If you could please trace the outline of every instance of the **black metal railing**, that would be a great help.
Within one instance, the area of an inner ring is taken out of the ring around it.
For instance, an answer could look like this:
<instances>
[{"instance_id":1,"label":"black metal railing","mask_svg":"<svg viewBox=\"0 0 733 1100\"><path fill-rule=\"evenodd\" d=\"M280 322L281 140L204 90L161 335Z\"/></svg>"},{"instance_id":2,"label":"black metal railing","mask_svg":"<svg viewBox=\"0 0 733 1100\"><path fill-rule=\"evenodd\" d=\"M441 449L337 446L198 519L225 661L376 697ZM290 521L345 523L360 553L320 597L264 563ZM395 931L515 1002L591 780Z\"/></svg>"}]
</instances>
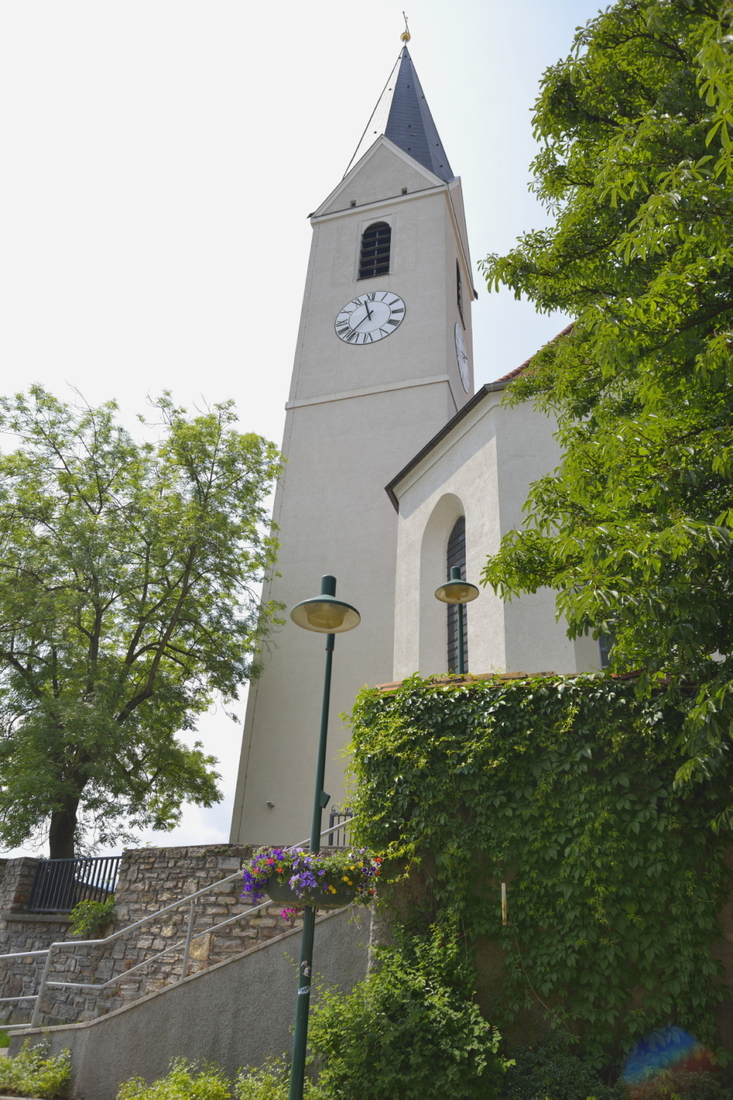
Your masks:
<instances>
[{"instance_id":1,"label":"black metal railing","mask_svg":"<svg viewBox=\"0 0 733 1100\"><path fill-rule=\"evenodd\" d=\"M37 865L27 910L34 912L68 912L82 900L104 901L115 891L121 856L107 857L84 857L73 859L59 859L41 860Z\"/></svg>"},{"instance_id":2,"label":"black metal railing","mask_svg":"<svg viewBox=\"0 0 733 1100\"><path fill-rule=\"evenodd\" d=\"M348 828L347 823L354 816L353 811L348 808L341 809L334 806L329 813L329 828L328 839L328 847L348 847L350 843Z\"/></svg>"}]
</instances>

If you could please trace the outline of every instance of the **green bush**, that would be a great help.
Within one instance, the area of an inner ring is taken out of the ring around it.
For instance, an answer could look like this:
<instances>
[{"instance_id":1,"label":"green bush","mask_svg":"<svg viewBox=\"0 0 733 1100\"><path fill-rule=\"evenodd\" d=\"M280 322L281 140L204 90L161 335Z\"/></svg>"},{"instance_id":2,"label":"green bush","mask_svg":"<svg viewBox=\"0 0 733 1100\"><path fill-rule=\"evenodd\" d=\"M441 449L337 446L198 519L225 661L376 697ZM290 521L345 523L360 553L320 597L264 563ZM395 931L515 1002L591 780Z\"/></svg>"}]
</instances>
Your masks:
<instances>
[{"instance_id":1,"label":"green bush","mask_svg":"<svg viewBox=\"0 0 733 1100\"><path fill-rule=\"evenodd\" d=\"M622 1085L607 1086L590 1065L572 1053L568 1042L556 1035L541 1043L511 1051L513 1063L507 1070L500 1094L501 1100L594 1100L629 1100L629 1094Z\"/></svg>"},{"instance_id":2,"label":"green bush","mask_svg":"<svg viewBox=\"0 0 733 1100\"><path fill-rule=\"evenodd\" d=\"M10 1043L10 1036L8 1032L4 1030L0 1029L0 1048L7 1048Z\"/></svg>"},{"instance_id":3,"label":"green bush","mask_svg":"<svg viewBox=\"0 0 733 1100\"><path fill-rule=\"evenodd\" d=\"M287 1100L289 1088L289 1066L283 1058L270 1060L261 1067L241 1069L234 1083L229 1081L221 1068L209 1064L202 1066L180 1058L172 1060L167 1076L148 1084L141 1078L134 1078L124 1083L118 1092L117 1100ZM322 1093L310 1080L305 1080L304 1100L326 1100Z\"/></svg>"},{"instance_id":4,"label":"green bush","mask_svg":"<svg viewBox=\"0 0 733 1100\"><path fill-rule=\"evenodd\" d=\"M262 1067L241 1069L235 1083L235 1095L238 1100L288 1100L289 1082L288 1072L283 1062L275 1064L271 1063Z\"/></svg>"},{"instance_id":5,"label":"green bush","mask_svg":"<svg viewBox=\"0 0 733 1100\"><path fill-rule=\"evenodd\" d=\"M474 1001L470 972L454 935L440 936L434 930L429 941L406 941L382 952L380 967L345 996L335 992L324 993L316 1006L310 1029L311 1044L320 1070L319 1085L329 1100L444 1100L448 1097L464 1100L492 1100L497 1096L504 1063L498 1055L499 1035L482 1017Z\"/></svg>"},{"instance_id":6,"label":"green bush","mask_svg":"<svg viewBox=\"0 0 733 1100\"><path fill-rule=\"evenodd\" d=\"M606 1085L589 1063L572 1053L571 1043L560 1034L555 1034L546 1041L511 1051L513 1064L508 1067L499 1096L501 1100L732 1100L733 1089L712 1072L683 1070L660 1074L648 1083L628 1088L621 1083Z\"/></svg>"},{"instance_id":7,"label":"green bush","mask_svg":"<svg viewBox=\"0 0 733 1100\"><path fill-rule=\"evenodd\" d=\"M78 903L71 911L69 915L71 934L75 936L93 937L95 933L105 925L114 919L115 913L115 896L111 896L105 901L85 900Z\"/></svg>"},{"instance_id":8,"label":"green bush","mask_svg":"<svg viewBox=\"0 0 733 1100\"><path fill-rule=\"evenodd\" d=\"M65 1050L57 1056L49 1056L49 1044L45 1042L31 1047L30 1040L26 1040L18 1054L13 1058L1 1058L0 1063L0 1092L16 1096L42 1098L46 1100L62 1095L66 1092L70 1079L71 1064L69 1051Z\"/></svg>"},{"instance_id":9,"label":"green bush","mask_svg":"<svg viewBox=\"0 0 733 1100\"><path fill-rule=\"evenodd\" d=\"M263 1067L241 1069L235 1082L234 1093L236 1100L288 1100L290 1067L287 1061L282 1058L268 1061ZM307 1077L304 1083L304 1100L327 1100L325 1094Z\"/></svg>"},{"instance_id":10,"label":"green bush","mask_svg":"<svg viewBox=\"0 0 733 1100\"><path fill-rule=\"evenodd\" d=\"M701 1071L679 1070L675 1072L661 1074L658 1079L636 1088L626 1095L631 1097L631 1100L730 1100L733 1095L733 1088L725 1084L713 1073Z\"/></svg>"},{"instance_id":11,"label":"green bush","mask_svg":"<svg viewBox=\"0 0 733 1100\"><path fill-rule=\"evenodd\" d=\"M201 1065L189 1062L183 1058L176 1058L170 1064L169 1072L166 1076L148 1084L141 1077L133 1078L124 1083L119 1090L117 1100L232 1100L231 1085L220 1068L212 1065Z\"/></svg>"}]
</instances>

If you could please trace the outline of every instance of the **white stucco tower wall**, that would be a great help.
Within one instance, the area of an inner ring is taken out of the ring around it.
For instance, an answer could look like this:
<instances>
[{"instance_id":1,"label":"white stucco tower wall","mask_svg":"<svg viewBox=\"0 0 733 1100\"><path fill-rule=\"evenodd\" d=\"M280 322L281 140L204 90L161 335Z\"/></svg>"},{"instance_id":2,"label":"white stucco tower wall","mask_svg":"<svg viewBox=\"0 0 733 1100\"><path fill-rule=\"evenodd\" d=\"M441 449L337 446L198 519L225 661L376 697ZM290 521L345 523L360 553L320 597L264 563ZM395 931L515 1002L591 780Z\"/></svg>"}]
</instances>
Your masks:
<instances>
[{"instance_id":1,"label":"white stucco tower wall","mask_svg":"<svg viewBox=\"0 0 733 1100\"><path fill-rule=\"evenodd\" d=\"M386 136L380 136L312 217L313 236L283 441L285 472L277 488L273 518L282 541L277 572L264 596L290 607L318 593L323 573L337 576L337 596L358 607L363 619L358 629L336 637L326 787L334 804L344 801L342 748L349 736L338 715L350 709L361 685L392 679L397 517L383 486L469 400L473 385L470 303L473 293L460 180L440 178ZM286 623L274 632L262 656L264 672L250 688L231 834L233 843L295 843L309 834L324 659L324 638L293 625L286 613ZM396 293L405 303L404 319L389 335L373 343L353 345L338 337L333 322L348 301L371 291ZM389 272L359 279L359 258L363 231L377 221L391 227ZM468 390L461 382L456 351L455 324L460 324L468 357ZM462 284L462 310L458 307L457 280Z\"/></svg>"}]
</instances>

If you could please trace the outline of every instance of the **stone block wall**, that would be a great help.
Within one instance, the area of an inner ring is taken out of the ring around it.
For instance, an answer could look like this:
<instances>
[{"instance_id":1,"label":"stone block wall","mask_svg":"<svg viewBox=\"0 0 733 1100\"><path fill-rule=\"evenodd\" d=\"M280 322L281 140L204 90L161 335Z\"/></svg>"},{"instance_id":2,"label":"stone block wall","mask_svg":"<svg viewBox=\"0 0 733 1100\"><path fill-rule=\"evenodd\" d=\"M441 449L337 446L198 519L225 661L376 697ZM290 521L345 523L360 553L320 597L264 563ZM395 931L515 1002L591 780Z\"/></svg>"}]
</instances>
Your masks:
<instances>
[{"instance_id":1,"label":"stone block wall","mask_svg":"<svg viewBox=\"0 0 733 1100\"><path fill-rule=\"evenodd\" d=\"M48 980L101 983L117 976L121 979L103 991L48 988L41 1008L44 1024L87 1021L182 979L183 948L179 948L152 962L163 949L185 939L190 910L188 903L103 945L81 947L68 933L67 915L36 916L25 911L36 860L0 860L0 954L42 948L63 939L70 945L54 949ZM214 884L237 871L252 850L245 846L222 845L134 849L123 852L116 892L116 919L96 936L119 932L190 894ZM294 926L281 916L281 906L270 905L247 917L250 904L241 899L241 881L239 877L197 900L193 912L193 935L233 916L239 918L226 928L193 940L186 974L190 975L232 957ZM45 958L28 957L0 963L0 998L36 991ZM18 1022L28 1019L33 1006L0 1006L0 1020Z\"/></svg>"},{"instance_id":2,"label":"stone block wall","mask_svg":"<svg viewBox=\"0 0 733 1100\"><path fill-rule=\"evenodd\" d=\"M0 914L21 912L25 911L28 901L38 859L25 857L18 859L0 859Z\"/></svg>"},{"instance_id":3,"label":"stone block wall","mask_svg":"<svg viewBox=\"0 0 733 1100\"><path fill-rule=\"evenodd\" d=\"M27 913L27 905L38 859L25 857L18 859L0 859L0 955L28 951L43 950L55 941L66 937L69 921L65 914L38 915ZM29 954L0 963L0 997L13 997L33 994L37 990L45 958ZM16 1002L9 1004L0 1004L0 1022L28 1020L32 1007L31 1002Z\"/></svg>"}]
</instances>

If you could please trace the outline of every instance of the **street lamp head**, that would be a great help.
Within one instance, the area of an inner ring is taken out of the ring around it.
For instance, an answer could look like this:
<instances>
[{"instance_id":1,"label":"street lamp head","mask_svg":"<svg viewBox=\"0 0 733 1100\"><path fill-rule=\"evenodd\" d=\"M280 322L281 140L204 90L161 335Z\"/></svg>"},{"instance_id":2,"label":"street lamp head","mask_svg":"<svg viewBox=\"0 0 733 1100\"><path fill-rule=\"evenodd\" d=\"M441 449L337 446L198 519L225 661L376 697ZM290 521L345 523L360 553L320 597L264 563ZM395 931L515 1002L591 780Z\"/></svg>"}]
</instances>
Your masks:
<instances>
[{"instance_id":1,"label":"street lamp head","mask_svg":"<svg viewBox=\"0 0 733 1100\"><path fill-rule=\"evenodd\" d=\"M360 618L359 612L349 604L332 598L318 596L301 602L291 609L291 619L298 625L308 630L323 633L336 633L345 632L359 626Z\"/></svg>"},{"instance_id":2,"label":"street lamp head","mask_svg":"<svg viewBox=\"0 0 733 1100\"><path fill-rule=\"evenodd\" d=\"M451 577L449 581L435 590L435 598L447 604L464 604L475 600L480 594L478 587L471 583L462 580L460 567L455 566L451 568Z\"/></svg>"},{"instance_id":3,"label":"street lamp head","mask_svg":"<svg viewBox=\"0 0 733 1100\"><path fill-rule=\"evenodd\" d=\"M290 617L295 623L305 629L315 632L330 634L345 632L355 628L360 622L360 614L354 607L343 601L335 599L335 577L323 576L321 587L321 594L296 604L291 610Z\"/></svg>"}]
</instances>

